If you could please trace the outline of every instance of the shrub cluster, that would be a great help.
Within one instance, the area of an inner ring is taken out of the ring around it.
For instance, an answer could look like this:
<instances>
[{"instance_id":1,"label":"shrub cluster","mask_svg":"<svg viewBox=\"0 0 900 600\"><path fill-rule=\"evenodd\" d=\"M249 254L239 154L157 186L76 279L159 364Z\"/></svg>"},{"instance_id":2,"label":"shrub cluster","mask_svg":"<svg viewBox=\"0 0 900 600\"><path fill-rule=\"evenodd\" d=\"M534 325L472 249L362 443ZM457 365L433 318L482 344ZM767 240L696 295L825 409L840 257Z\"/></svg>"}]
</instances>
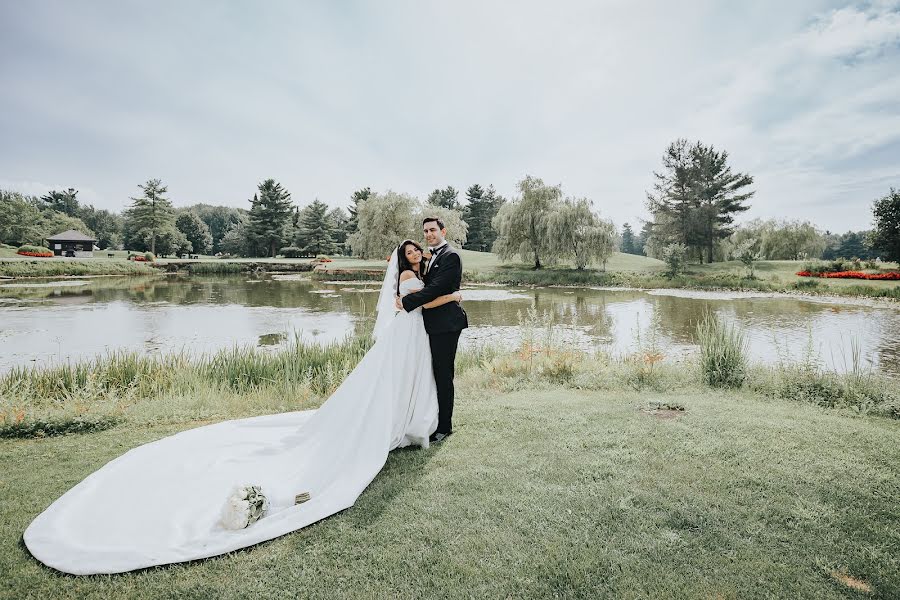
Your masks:
<instances>
[{"instance_id":1,"label":"shrub cluster","mask_svg":"<svg viewBox=\"0 0 900 600\"><path fill-rule=\"evenodd\" d=\"M78 433L86 433L97 432L112 428L120 422L118 418L105 416L80 416L71 418L27 420L23 419L9 423L0 422L0 438L39 438Z\"/></svg>"},{"instance_id":2,"label":"shrub cluster","mask_svg":"<svg viewBox=\"0 0 900 600\"><path fill-rule=\"evenodd\" d=\"M54 256L53 251L46 247L30 245L22 245L17 249L17 254L32 257L50 257Z\"/></svg>"},{"instance_id":3,"label":"shrub cluster","mask_svg":"<svg viewBox=\"0 0 900 600\"><path fill-rule=\"evenodd\" d=\"M812 261L804 263L800 273L807 273L811 275L818 276L823 273L829 273L849 271L858 271L862 269L862 264L859 259L847 260L842 258L838 258L830 261Z\"/></svg>"},{"instance_id":4,"label":"shrub cluster","mask_svg":"<svg viewBox=\"0 0 900 600\"><path fill-rule=\"evenodd\" d=\"M294 246L288 246L280 249L279 253L286 258L300 258L303 254L302 250L298 247Z\"/></svg>"}]
</instances>

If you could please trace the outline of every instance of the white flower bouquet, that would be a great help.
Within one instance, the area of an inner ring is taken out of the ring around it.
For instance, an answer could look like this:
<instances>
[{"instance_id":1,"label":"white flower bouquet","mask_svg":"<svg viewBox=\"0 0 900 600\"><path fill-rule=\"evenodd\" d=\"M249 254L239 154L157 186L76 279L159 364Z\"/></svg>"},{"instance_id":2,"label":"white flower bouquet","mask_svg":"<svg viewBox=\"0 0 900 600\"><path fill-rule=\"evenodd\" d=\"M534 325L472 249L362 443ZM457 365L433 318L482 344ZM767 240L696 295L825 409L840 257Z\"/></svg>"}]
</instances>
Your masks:
<instances>
[{"instance_id":1,"label":"white flower bouquet","mask_svg":"<svg viewBox=\"0 0 900 600\"><path fill-rule=\"evenodd\" d=\"M269 506L268 500L259 486L238 486L227 501L223 509L222 523L225 528L233 530L239 530L247 527L264 516Z\"/></svg>"}]
</instances>

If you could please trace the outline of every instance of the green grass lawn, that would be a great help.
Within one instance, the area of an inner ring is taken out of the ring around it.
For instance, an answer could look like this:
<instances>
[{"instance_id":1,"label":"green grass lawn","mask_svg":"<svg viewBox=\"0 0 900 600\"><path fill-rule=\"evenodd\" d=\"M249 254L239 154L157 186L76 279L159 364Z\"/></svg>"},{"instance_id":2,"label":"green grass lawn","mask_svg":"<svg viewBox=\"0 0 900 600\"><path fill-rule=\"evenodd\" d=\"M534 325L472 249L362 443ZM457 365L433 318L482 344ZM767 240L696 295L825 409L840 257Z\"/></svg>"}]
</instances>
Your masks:
<instances>
[{"instance_id":1,"label":"green grass lawn","mask_svg":"<svg viewBox=\"0 0 900 600\"><path fill-rule=\"evenodd\" d=\"M457 401L456 434L439 448L393 451L384 469L352 508L300 531L223 557L117 576L69 577L48 569L30 557L19 539L31 519L78 481L128 449L199 424L125 425L106 432L42 439L0 441L4 467L0 493L0 596L12 598L297 598L526 598L533 597L598 598L898 598L900 587L900 422L879 418L855 418L809 405L763 399L749 392L621 393L553 389L507 393L467 390ZM674 418L662 418L640 411L653 400L682 404L687 410ZM856 594L839 581L848 575L871 587L870 594Z\"/></svg>"},{"instance_id":2,"label":"green grass lawn","mask_svg":"<svg viewBox=\"0 0 900 600\"><path fill-rule=\"evenodd\" d=\"M761 261L755 264L754 269L756 277L764 281L777 285L793 285L801 281L815 281L821 287L838 291L842 288L861 285L870 286L876 289L892 289L900 286L900 281L888 281L801 277L796 275L808 261L784 261ZM700 265L690 265L687 271L699 274L746 274L747 270L745 266L737 261L729 261ZM897 270L897 263L886 263L882 266L882 270Z\"/></svg>"}]
</instances>

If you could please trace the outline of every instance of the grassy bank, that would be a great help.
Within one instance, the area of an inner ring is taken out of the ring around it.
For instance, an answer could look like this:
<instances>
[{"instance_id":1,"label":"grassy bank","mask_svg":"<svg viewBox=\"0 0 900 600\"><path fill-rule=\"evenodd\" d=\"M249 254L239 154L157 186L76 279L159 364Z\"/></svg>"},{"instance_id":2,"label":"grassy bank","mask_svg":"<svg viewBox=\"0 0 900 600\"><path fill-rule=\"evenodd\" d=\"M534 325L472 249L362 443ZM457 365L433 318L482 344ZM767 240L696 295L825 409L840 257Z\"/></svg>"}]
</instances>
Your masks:
<instances>
[{"instance_id":1,"label":"grassy bank","mask_svg":"<svg viewBox=\"0 0 900 600\"><path fill-rule=\"evenodd\" d=\"M97 275L145 275L158 272L146 263L138 263L126 260L106 259L78 259L46 258L44 259L13 259L0 261L0 276L11 277L51 277Z\"/></svg>"},{"instance_id":2,"label":"grassy bank","mask_svg":"<svg viewBox=\"0 0 900 600\"><path fill-rule=\"evenodd\" d=\"M633 287L647 289L672 288L777 292L872 297L877 298L900 299L900 281L865 281L800 277L796 275L804 263L797 261L761 261L755 265L755 275L748 278L747 269L739 262L726 262L707 265L689 265L687 272L675 277L665 275L663 262L647 257L616 253L610 258L605 271L594 269L578 270L565 265L556 265L535 271L528 265L501 262L495 254L461 250L465 270L464 279L465 283L490 283L502 285ZM128 262L120 258L99 258L76 260L66 259L0 260L0 276L27 277L46 277L76 275L101 275L144 274L162 271L196 274L232 274L250 272L286 272L311 271L313 266L308 259L222 259L204 258L188 261L160 258L153 266ZM315 273L312 278L330 280L379 280L385 264L384 260L363 260L351 258L337 258L326 265L331 272Z\"/></svg>"},{"instance_id":3,"label":"grassy bank","mask_svg":"<svg viewBox=\"0 0 900 600\"><path fill-rule=\"evenodd\" d=\"M565 268L554 268L534 270L511 266L488 271L467 271L463 280L467 283L491 283L504 285L628 287L646 289L661 289L668 288L710 290L754 291L785 293L796 293L900 299L900 283L888 281L872 281L861 283L845 280L803 278L778 274L768 277L762 276L748 277L744 269L708 268L698 268L672 278L657 270L644 272L580 270Z\"/></svg>"},{"instance_id":4,"label":"grassy bank","mask_svg":"<svg viewBox=\"0 0 900 600\"><path fill-rule=\"evenodd\" d=\"M123 575L74 578L60 575L32 560L18 540L31 519L78 481L130 448L212 420L311 407L319 401L266 377L246 379L239 373L290 374L270 369L281 361L224 355L218 368L236 376L211 393L179 387L149 372L135 379L115 374L135 365L94 369L101 387L113 379L156 382L136 385L136 401L114 430L37 439L0 440L5 469L0 488L0 596L96 598L196 597L347 598L393 597L830 598L854 597L853 584L870 590L861 597L892 598L900 596L900 421L823 409L813 404L773 399L749 389L717 391L698 384L697 373L634 357L630 362L604 365L590 386L581 367L566 375L565 355L500 355L487 351L462 356L454 438L430 451L397 451L352 509L282 538L218 558ZM171 362L172 378L203 377L201 368L185 375Z\"/></svg>"}]
</instances>

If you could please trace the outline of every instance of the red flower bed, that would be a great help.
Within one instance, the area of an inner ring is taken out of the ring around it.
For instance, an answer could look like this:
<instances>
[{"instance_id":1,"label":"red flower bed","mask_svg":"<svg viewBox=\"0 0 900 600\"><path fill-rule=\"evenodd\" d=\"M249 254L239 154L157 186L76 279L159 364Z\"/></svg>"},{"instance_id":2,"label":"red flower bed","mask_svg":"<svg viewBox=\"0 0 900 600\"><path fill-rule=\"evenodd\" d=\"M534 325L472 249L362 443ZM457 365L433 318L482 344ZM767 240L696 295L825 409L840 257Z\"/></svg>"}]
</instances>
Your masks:
<instances>
[{"instance_id":1,"label":"red flower bed","mask_svg":"<svg viewBox=\"0 0 900 600\"><path fill-rule=\"evenodd\" d=\"M145 262L148 260L146 257L138 255L132 257L132 260L136 261Z\"/></svg>"},{"instance_id":2,"label":"red flower bed","mask_svg":"<svg viewBox=\"0 0 900 600\"><path fill-rule=\"evenodd\" d=\"M875 280L883 280L900 281L900 272L895 272L875 273L873 274L857 271L824 272L816 274L806 271L796 272L796 275L804 277L820 277L829 278L852 279Z\"/></svg>"},{"instance_id":3,"label":"red flower bed","mask_svg":"<svg viewBox=\"0 0 900 600\"><path fill-rule=\"evenodd\" d=\"M23 251L18 251L17 254L19 255L31 257L53 257L54 255L52 252L48 253L35 252Z\"/></svg>"}]
</instances>

